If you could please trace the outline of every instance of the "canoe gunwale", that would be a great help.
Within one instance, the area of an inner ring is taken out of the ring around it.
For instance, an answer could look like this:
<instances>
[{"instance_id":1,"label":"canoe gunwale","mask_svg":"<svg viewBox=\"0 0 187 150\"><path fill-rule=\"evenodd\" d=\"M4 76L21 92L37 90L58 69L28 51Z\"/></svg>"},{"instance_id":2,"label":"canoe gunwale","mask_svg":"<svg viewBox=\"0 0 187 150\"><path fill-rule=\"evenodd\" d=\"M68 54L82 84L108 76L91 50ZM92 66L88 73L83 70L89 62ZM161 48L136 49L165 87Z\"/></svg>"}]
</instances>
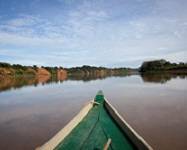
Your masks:
<instances>
[{"instance_id":1,"label":"canoe gunwale","mask_svg":"<svg viewBox=\"0 0 187 150\"><path fill-rule=\"evenodd\" d=\"M153 148L142 138L144 137L142 137L129 125L118 112L109 102L106 98L104 98L105 102L104 100L104 105L109 114L114 120L122 130L128 137L136 147L140 150L153 150Z\"/></svg>"},{"instance_id":2,"label":"canoe gunwale","mask_svg":"<svg viewBox=\"0 0 187 150\"><path fill-rule=\"evenodd\" d=\"M58 132L48 141L40 147L37 147L36 150L52 150L56 148L60 143L60 142L64 140L66 136L68 136L71 132L84 118L93 107L94 105L94 100L91 101L85 105L75 117L71 120L70 121L67 125Z\"/></svg>"}]
</instances>

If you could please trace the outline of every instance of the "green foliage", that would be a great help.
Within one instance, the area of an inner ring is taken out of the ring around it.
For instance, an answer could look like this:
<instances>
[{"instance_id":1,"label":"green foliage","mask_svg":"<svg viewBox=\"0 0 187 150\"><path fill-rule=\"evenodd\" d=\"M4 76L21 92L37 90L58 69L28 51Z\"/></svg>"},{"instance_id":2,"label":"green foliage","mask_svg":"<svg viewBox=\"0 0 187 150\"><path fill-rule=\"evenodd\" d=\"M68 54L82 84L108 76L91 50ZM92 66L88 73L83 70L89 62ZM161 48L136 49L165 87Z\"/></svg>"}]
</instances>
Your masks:
<instances>
[{"instance_id":1,"label":"green foliage","mask_svg":"<svg viewBox=\"0 0 187 150\"><path fill-rule=\"evenodd\" d=\"M58 67L42 67L48 71L52 74L57 74Z\"/></svg>"},{"instance_id":2,"label":"green foliage","mask_svg":"<svg viewBox=\"0 0 187 150\"><path fill-rule=\"evenodd\" d=\"M37 70L38 67L35 65L34 64L32 68L35 70Z\"/></svg>"},{"instance_id":3,"label":"green foliage","mask_svg":"<svg viewBox=\"0 0 187 150\"><path fill-rule=\"evenodd\" d=\"M7 67L8 68L12 66L8 63L0 62L0 67L4 68Z\"/></svg>"},{"instance_id":4,"label":"green foliage","mask_svg":"<svg viewBox=\"0 0 187 150\"><path fill-rule=\"evenodd\" d=\"M24 73L25 72L21 69L16 69L15 71L15 75L23 75Z\"/></svg>"},{"instance_id":5,"label":"green foliage","mask_svg":"<svg viewBox=\"0 0 187 150\"><path fill-rule=\"evenodd\" d=\"M24 70L25 71L28 67L27 66L23 66L18 64L14 64L11 66L13 69L20 70Z\"/></svg>"},{"instance_id":6,"label":"green foliage","mask_svg":"<svg viewBox=\"0 0 187 150\"><path fill-rule=\"evenodd\" d=\"M143 72L147 72L162 71L176 70L181 69L187 69L187 64L183 63L182 62L178 64L174 63L172 63L163 59L159 60L149 61L143 62L143 63L140 68L140 71Z\"/></svg>"},{"instance_id":7,"label":"green foliage","mask_svg":"<svg viewBox=\"0 0 187 150\"><path fill-rule=\"evenodd\" d=\"M98 67L97 67L85 65L81 67L75 67L66 69L69 75L84 75L82 74L89 75L95 75L100 74L104 75L105 74L109 75L122 74L127 73L128 69L126 68L116 68L110 69L112 68Z\"/></svg>"},{"instance_id":8,"label":"green foliage","mask_svg":"<svg viewBox=\"0 0 187 150\"><path fill-rule=\"evenodd\" d=\"M15 64L11 65L12 64L0 62L0 68L4 68L5 69L4 72L5 73L1 72L1 73L5 75L27 75L25 74L30 75L35 75L35 71L33 71L37 69L37 66L34 65L33 67L29 66L24 66L19 64Z\"/></svg>"},{"instance_id":9,"label":"green foliage","mask_svg":"<svg viewBox=\"0 0 187 150\"><path fill-rule=\"evenodd\" d=\"M56 67L58 66L52 67L46 67L42 66L41 68L43 68L47 70L47 71L51 73L51 75L57 75L58 68L59 69L65 69L67 71L68 75L72 75L89 76L102 77L106 76L117 75L124 75L128 73L130 69L126 68L111 68L101 67L97 67L85 65L81 67L64 68L62 67ZM13 65L6 63L0 63L0 67L3 68L7 68L12 69L15 74L18 75L22 75L29 74L34 75L38 69L39 68L35 65L31 66L25 66L17 64L13 64Z\"/></svg>"}]
</instances>

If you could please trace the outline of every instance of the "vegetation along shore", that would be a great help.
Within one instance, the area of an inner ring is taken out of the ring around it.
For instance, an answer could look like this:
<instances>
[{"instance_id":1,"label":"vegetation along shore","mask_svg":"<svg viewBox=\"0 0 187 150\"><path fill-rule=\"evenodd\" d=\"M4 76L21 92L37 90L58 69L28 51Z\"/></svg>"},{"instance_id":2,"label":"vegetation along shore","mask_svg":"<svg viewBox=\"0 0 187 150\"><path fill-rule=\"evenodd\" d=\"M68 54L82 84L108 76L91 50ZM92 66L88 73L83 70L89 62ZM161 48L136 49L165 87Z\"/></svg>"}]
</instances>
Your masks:
<instances>
[{"instance_id":1,"label":"vegetation along shore","mask_svg":"<svg viewBox=\"0 0 187 150\"><path fill-rule=\"evenodd\" d=\"M161 60L156 60L143 62L143 63L140 68L139 71L142 73L169 73L186 74L187 72L187 63L179 62L181 63L172 63L163 59L159 59Z\"/></svg>"},{"instance_id":2,"label":"vegetation along shore","mask_svg":"<svg viewBox=\"0 0 187 150\"><path fill-rule=\"evenodd\" d=\"M21 76L19 75L28 76L57 76L65 78L68 76L68 77L77 76L102 76L100 77L107 75L125 75L131 72L137 71L136 69L124 68L111 68L101 67L87 66L85 65L81 67L64 68L62 67L45 67L43 66L39 67L35 65L33 66L25 66L17 64L12 64L1 62L0 65L0 75L1 77L6 76Z\"/></svg>"},{"instance_id":3,"label":"vegetation along shore","mask_svg":"<svg viewBox=\"0 0 187 150\"><path fill-rule=\"evenodd\" d=\"M123 67L119 68L111 68L101 67L87 66L85 65L81 67L63 68L65 67L45 67L43 66L39 67L35 65L31 66L25 66L18 64L12 64L1 62L0 63L0 77L15 76L33 76L38 77L45 76L54 77L54 76L62 80L66 79L67 77L72 78L75 76L83 77L88 76L102 77L109 76L121 76L139 72L142 73L158 73L162 72L173 73L177 73L186 74L187 72L187 63L182 63L184 62L178 63L172 63L163 59L159 59L161 60L146 61L142 63L141 67L135 69Z\"/></svg>"}]
</instances>

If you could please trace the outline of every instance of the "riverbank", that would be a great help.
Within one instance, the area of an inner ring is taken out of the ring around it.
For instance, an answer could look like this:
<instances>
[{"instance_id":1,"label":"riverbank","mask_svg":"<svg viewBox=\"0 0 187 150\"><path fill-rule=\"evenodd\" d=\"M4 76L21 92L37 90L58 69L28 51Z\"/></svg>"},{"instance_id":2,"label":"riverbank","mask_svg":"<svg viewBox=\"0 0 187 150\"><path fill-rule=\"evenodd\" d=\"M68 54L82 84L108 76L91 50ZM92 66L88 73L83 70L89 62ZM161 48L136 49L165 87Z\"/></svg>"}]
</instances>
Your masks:
<instances>
[{"instance_id":1,"label":"riverbank","mask_svg":"<svg viewBox=\"0 0 187 150\"><path fill-rule=\"evenodd\" d=\"M60 80L64 80L68 78L80 77L81 79L84 78L88 78L93 77L93 79L96 78L104 78L110 76L125 76L131 74L160 74L164 73L165 74L177 74L186 75L187 73L187 64L182 62L180 63L172 63L163 59L158 60L148 61L142 63L141 67L134 69L125 67L117 68L111 68L101 67L89 66L85 65L81 67L63 68L65 67L47 67L43 66L39 67L35 65L33 66L25 66L17 64L0 63L0 76L1 78L9 76L31 76L37 78L41 76L47 76L50 78L57 78Z\"/></svg>"},{"instance_id":2,"label":"riverbank","mask_svg":"<svg viewBox=\"0 0 187 150\"><path fill-rule=\"evenodd\" d=\"M85 65L81 67L64 68L62 67L47 67L41 66L43 67L31 66L27 66L17 65L13 64L13 65L6 63L0 63L0 75L1 77L6 76L54 76L52 77L56 76L62 80L66 79L67 77L80 76L82 77L87 76L105 77L108 76L121 76L126 75L130 73L137 72L137 69L125 68L109 68L101 67L87 66Z\"/></svg>"}]
</instances>

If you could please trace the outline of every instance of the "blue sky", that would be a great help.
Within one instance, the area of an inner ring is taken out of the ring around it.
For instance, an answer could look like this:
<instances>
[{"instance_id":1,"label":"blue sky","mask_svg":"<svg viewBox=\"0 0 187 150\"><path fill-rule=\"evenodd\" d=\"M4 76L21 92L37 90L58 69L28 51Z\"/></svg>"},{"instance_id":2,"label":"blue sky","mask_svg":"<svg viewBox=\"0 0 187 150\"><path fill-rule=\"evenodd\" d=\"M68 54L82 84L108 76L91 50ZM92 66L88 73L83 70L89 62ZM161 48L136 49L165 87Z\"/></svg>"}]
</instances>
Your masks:
<instances>
[{"instance_id":1,"label":"blue sky","mask_svg":"<svg viewBox=\"0 0 187 150\"><path fill-rule=\"evenodd\" d=\"M133 67L139 67L143 61L148 60L163 58L173 62L177 62L182 61L187 62L187 1L185 0L0 0L0 61L28 65L62 66L66 67L86 65L90 65L112 67L120 67L124 66Z\"/></svg>"}]
</instances>

